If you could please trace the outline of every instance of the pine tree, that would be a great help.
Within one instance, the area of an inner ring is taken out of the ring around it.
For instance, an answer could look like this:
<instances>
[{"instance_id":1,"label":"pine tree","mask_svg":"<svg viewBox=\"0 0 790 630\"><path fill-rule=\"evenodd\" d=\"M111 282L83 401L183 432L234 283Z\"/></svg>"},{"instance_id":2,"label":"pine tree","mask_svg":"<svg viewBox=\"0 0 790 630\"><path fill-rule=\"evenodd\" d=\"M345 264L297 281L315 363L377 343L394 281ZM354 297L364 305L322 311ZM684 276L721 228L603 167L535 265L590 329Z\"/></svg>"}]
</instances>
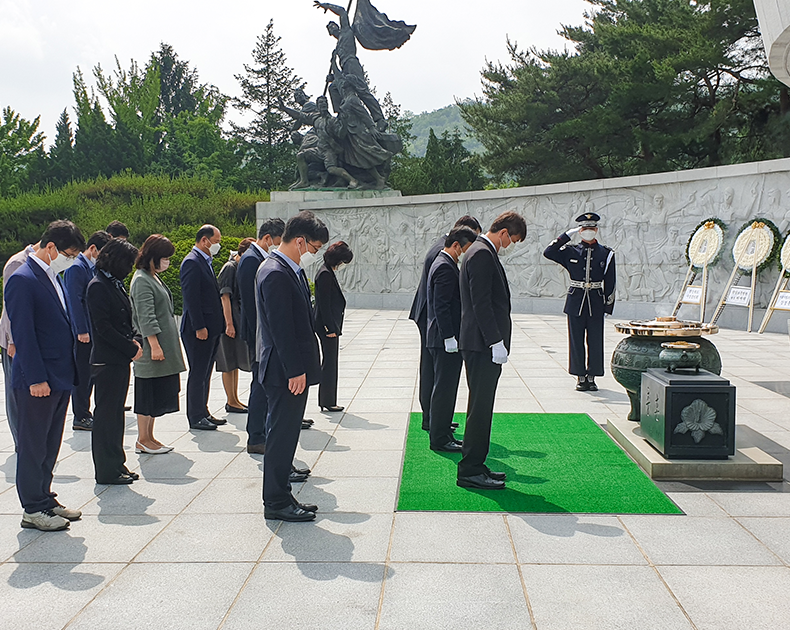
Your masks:
<instances>
[{"instance_id":1,"label":"pine tree","mask_svg":"<svg viewBox=\"0 0 790 630\"><path fill-rule=\"evenodd\" d=\"M73 179L74 175L74 140L70 120L66 109L64 109L60 116L56 126L56 132L55 141L49 153L50 163L49 175L52 184L58 186L67 183Z\"/></svg>"},{"instance_id":2,"label":"pine tree","mask_svg":"<svg viewBox=\"0 0 790 630\"><path fill-rule=\"evenodd\" d=\"M244 74L235 75L240 84L243 96L233 99L234 106L243 113L252 114L253 118L246 126L233 124L234 132L243 146L245 178L253 188L280 189L291 183L294 177L295 161L295 149L290 137L291 120L277 108L279 101L293 105L294 90L306 85L287 64L286 55L280 47L281 38L275 35L273 21L269 21L264 34L260 35L252 53L253 65L244 64Z\"/></svg>"}]
</instances>

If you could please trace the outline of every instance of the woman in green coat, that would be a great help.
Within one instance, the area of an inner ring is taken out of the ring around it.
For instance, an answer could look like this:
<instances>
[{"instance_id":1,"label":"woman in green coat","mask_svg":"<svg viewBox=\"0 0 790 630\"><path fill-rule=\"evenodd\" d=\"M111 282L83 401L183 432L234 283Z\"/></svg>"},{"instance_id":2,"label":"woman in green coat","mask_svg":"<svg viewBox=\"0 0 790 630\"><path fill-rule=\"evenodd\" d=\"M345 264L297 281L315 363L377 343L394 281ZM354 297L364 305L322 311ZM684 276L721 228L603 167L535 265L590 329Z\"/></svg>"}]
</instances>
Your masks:
<instances>
[{"instance_id":1,"label":"woman in green coat","mask_svg":"<svg viewBox=\"0 0 790 630\"><path fill-rule=\"evenodd\" d=\"M168 268L175 249L170 240L160 234L150 235L141 248L136 263L136 271L131 282L130 291L135 329L143 336L143 356L134 364L135 380L135 393L134 410L138 418L138 438L135 448L138 453L160 454L172 451L174 447L165 445L154 438L153 429L155 418L179 410L180 374L185 368L178 331L175 320L172 294L158 276Z\"/></svg>"}]
</instances>

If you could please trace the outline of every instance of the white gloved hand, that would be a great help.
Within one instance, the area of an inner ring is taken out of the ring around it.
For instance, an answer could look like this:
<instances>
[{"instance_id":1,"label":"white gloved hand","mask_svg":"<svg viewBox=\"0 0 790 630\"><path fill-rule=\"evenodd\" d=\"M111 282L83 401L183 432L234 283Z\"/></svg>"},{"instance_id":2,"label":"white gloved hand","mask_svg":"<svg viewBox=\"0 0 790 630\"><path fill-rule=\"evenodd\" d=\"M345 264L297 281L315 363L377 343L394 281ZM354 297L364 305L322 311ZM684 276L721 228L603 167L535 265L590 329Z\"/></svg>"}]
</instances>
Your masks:
<instances>
[{"instance_id":1,"label":"white gloved hand","mask_svg":"<svg viewBox=\"0 0 790 630\"><path fill-rule=\"evenodd\" d=\"M452 337L444 340L445 352L450 353L457 353L459 349L458 348L458 343L455 337Z\"/></svg>"},{"instance_id":2,"label":"white gloved hand","mask_svg":"<svg viewBox=\"0 0 790 630\"><path fill-rule=\"evenodd\" d=\"M503 364L507 363L508 359L508 353L506 349L503 341L501 341L491 346L492 352L492 359L493 363L498 364Z\"/></svg>"},{"instance_id":3,"label":"white gloved hand","mask_svg":"<svg viewBox=\"0 0 790 630\"><path fill-rule=\"evenodd\" d=\"M568 230L564 233L570 238L571 238L576 234L581 231L581 227L576 227Z\"/></svg>"}]
</instances>

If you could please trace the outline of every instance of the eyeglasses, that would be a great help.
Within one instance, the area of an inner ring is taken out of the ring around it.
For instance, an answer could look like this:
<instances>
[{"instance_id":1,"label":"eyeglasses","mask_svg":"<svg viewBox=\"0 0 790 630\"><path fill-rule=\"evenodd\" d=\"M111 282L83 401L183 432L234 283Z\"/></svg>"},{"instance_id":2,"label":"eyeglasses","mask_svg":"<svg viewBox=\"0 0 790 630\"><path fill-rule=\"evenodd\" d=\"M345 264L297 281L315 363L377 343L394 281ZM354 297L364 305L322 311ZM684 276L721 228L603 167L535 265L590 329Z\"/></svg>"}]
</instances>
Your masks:
<instances>
[{"instance_id":1,"label":"eyeglasses","mask_svg":"<svg viewBox=\"0 0 790 630\"><path fill-rule=\"evenodd\" d=\"M313 254L317 254L319 250L323 247L323 244L320 244L316 245L306 240L305 240L308 251L309 251Z\"/></svg>"}]
</instances>

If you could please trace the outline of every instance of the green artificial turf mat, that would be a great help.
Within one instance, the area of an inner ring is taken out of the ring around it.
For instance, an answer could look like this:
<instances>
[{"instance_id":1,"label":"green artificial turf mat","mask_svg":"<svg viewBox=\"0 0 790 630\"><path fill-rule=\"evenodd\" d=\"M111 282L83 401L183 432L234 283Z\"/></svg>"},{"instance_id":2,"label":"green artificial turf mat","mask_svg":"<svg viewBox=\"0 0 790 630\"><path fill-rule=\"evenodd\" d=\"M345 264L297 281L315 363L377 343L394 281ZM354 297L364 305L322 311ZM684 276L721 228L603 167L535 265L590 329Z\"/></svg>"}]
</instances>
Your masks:
<instances>
[{"instance_id":1,"label":"green artificial turf mat","mask_svg":"<svg viewBox=\"0 0 790 630\"><path fill-rule=\"evenodd\" d=\"M494 413L490 452L486 462L490 470L507 472L506 490L481 490L461 488L456 485L457 463L461 457L460 453L438 453L430 450L428 434L421 429L421 413L411 413L398 502L399 511L479 511L540 513L677 514L683 513L642 471L587 414L531 413ZM462 435L465 414L456 414L455 420L461 423L456 435Z\"/></svg>"}]
</instances>

